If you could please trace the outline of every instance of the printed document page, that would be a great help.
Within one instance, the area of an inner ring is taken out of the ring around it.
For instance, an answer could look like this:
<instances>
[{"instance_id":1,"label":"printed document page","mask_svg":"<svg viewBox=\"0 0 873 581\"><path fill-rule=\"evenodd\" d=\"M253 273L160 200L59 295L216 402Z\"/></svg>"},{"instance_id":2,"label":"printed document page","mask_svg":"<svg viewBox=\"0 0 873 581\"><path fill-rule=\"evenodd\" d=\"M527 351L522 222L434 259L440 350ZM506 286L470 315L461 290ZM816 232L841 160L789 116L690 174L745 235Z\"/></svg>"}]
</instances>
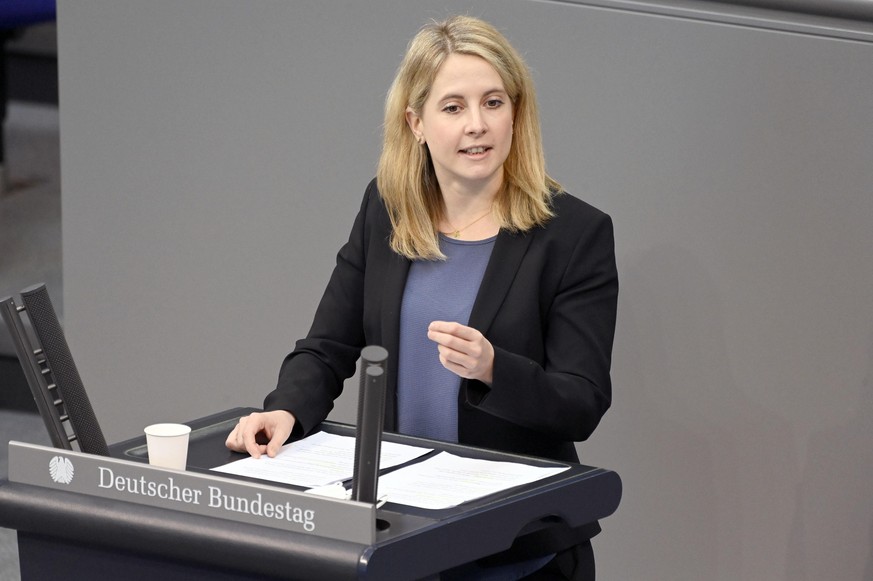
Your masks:
<instances>
[{"instance_id":1,"label":"printed document page","mask_svg":"<svg viewBox=\"0 0 873 581\"><path fill-rule=\"evenodd\" d=\"M274 459L264 455L257 459L251 457L239 460L213 469L214 471L306 487L317 487L353 478L355 438L330 434L326 432L318 432L302 440L284 445ZM380 450L380 470L403 464L432 451L430 449L383 441Z\"/></svg>"},{"instance_id":2,"label":"printed document page","mask_svg":"<svg viewBox=\"0 0 873 581\"><path fill-rule=\"evenodd\" d=\"M548 467L538 467L517 463L482 460L460 457L443 451L431 458L379 477L377 494L381 497L385 496L389 502L429 509L444 509L497 492L552 476L568 470L570 466Z\"/></svg>"}]
</instances>

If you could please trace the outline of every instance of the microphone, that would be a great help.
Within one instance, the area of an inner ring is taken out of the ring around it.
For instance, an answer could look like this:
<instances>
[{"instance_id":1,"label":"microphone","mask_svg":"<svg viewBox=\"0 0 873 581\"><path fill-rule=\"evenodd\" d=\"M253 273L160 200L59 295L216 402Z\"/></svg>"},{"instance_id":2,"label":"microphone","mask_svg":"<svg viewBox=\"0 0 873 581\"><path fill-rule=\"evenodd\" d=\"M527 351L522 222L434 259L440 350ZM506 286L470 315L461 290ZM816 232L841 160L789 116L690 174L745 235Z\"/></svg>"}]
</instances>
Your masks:
<instances>
[{"instance_id":1,"label":"microphone","mask_svg":"<svg viewBox=\"0 0 873 581\"><path fill-rule=\"evenodd\" d=\"M388 357L387 350L379 346L366 346L361 353L361 366L352 490L352 500L374 504L377 500L377 488L381 442L385 411L386 387L386 374L385 363Z\"/></svg>"}]
</instances>

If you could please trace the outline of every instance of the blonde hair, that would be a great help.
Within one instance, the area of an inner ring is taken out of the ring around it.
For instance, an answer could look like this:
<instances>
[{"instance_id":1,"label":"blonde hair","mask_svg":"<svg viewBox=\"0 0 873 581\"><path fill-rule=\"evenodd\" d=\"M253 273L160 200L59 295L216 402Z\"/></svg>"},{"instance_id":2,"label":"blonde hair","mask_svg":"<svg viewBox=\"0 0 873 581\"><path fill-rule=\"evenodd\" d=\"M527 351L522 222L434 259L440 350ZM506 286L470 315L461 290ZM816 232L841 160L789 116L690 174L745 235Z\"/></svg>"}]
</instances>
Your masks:
<instances>
[{"instance_id":1,"label":"blonde hair","mask_svg":"<svg viewBox=\"0 0 873 581\"><path fill-rule=\"evenodd\" d=\"M422 28L410 43L386 98L382 151L377 172L377 183L390 217L393 228L390 244L394 251L410 259L445 259L439 248L437 225L443 214L442 198L427 147L420 146L406 122L407 106L420 115L438 71L449 55L455 53L480 57L489 63L499 75L512 103L514 123L512 144L503 168L504 182L493 207L494 217L501 228L514 232L526 231L546 223L552 215L551 196L561 187L546 174L536 97L531 76L523 60L499 31L484 21L469 16L455 16L443 22L434 22Z\"/></svg>"}]
</instances>

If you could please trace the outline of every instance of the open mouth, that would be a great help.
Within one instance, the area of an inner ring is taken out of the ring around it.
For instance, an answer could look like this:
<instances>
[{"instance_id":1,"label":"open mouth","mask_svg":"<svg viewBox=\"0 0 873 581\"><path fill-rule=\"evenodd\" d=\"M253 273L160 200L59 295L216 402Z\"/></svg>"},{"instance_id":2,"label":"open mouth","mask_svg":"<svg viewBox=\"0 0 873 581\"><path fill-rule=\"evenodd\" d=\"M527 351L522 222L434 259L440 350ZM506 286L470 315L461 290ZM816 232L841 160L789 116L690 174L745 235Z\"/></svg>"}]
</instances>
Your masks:
<instances>
[{"instance_id":1,"label":"open mouth","mask_svg":"<svg viewBox=\"0 0 873 581\"><path fill-rule=\"evenodd\" d=\"M481 155L485 153L492 148L488 146L476 146L460 150L461 153L468 155Z\"/></svg>"}]
</instances>

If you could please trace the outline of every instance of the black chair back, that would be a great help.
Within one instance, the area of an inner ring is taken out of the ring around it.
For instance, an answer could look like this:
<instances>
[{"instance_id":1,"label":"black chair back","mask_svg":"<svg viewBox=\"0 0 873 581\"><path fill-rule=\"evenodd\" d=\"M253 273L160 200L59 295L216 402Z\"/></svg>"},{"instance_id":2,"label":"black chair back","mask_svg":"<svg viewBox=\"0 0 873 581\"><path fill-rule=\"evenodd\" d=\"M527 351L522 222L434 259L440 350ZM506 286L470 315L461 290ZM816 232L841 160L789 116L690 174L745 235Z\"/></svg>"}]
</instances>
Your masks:
<instances>
[{"instance_id":1,"label":"black chair back","mask_svg":"<svg viewBox=\"0 0 873 581\"><path fill-rule=\"evenodd\" d=\"M40 413L55 447L73 450L74 441L81 452L109 456L107 444L91 405L45 285L39 284L21 291L22 305L16 305L11 297L0 300L0 313L9 328L18 357ZM26 312L34 337L30 337L21 315Z\"/></svg>"}]
</instances>

